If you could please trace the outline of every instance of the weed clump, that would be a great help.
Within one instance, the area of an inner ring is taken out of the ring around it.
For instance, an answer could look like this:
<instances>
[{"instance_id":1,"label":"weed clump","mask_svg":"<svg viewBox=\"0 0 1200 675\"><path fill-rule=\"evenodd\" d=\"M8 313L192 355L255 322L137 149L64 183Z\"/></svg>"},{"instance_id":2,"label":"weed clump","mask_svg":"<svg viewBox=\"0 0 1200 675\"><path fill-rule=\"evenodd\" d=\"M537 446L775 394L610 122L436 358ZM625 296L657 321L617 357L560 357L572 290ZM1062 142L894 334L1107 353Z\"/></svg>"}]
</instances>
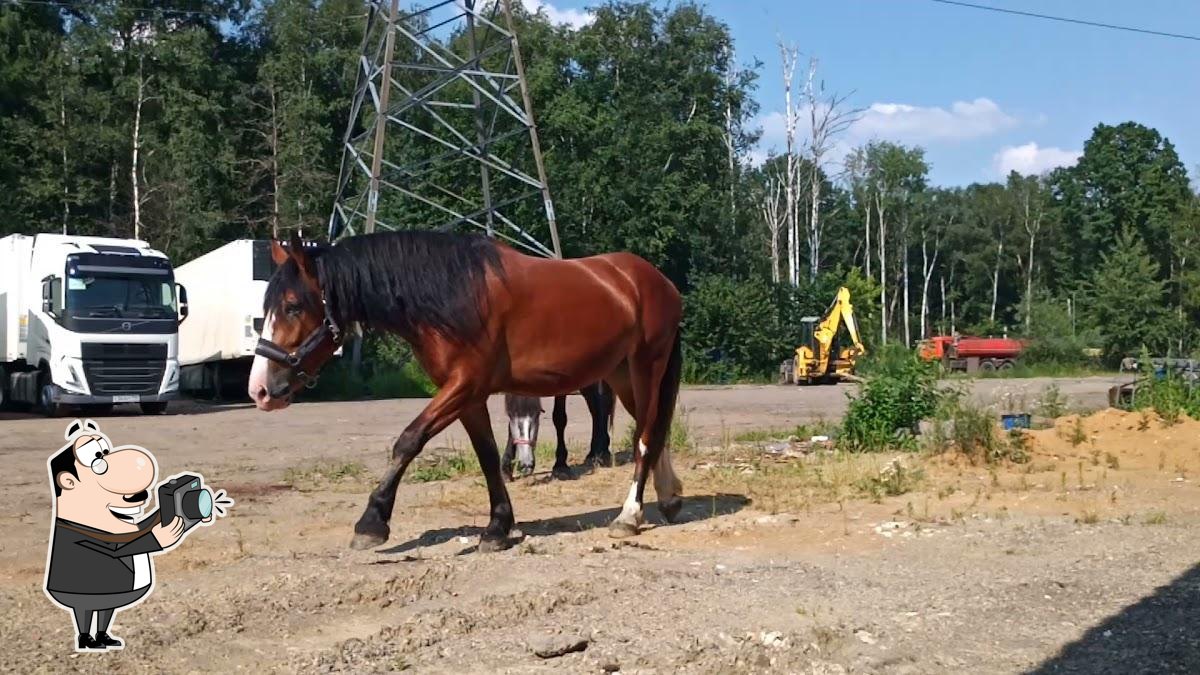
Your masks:
<instances>
[{"instance_id":1,"label":"weed clump","mask_svg":"<svg viewBox=\"0 0 1200 675\"><path fill-rule=\"evenodd\" d=\"M939 398L936 365L924 362L914 353L897 345L881 349L873 362L864 367L867 379L858 396L852 396L843 424L840 440L847 449L858 452L886 450L892 448L912 449L916 447L913 439L920 421L930 416L936 409Z\"/></svg>"}]
</instances>

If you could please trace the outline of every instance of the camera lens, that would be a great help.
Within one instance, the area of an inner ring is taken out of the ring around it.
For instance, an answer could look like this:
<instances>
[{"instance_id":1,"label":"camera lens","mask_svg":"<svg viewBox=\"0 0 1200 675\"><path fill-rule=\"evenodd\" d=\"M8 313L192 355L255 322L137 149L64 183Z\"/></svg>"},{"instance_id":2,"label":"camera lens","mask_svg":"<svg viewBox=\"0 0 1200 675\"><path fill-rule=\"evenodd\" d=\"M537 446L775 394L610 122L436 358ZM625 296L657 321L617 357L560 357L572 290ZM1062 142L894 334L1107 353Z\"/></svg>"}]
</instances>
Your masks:
<instances>
[{"instance_id":1,"label":"camera lens","mask_svg":"<svg viewBox=\"0 0 1200 675\"><path fill-rule=\"evenodd\" d=\"M205 489L188 491L184 496L182 502L182 510L184 515L191 520L198 520L209 517L212 512L212 497L210 492Z\"/></svg>"}]
</instances>

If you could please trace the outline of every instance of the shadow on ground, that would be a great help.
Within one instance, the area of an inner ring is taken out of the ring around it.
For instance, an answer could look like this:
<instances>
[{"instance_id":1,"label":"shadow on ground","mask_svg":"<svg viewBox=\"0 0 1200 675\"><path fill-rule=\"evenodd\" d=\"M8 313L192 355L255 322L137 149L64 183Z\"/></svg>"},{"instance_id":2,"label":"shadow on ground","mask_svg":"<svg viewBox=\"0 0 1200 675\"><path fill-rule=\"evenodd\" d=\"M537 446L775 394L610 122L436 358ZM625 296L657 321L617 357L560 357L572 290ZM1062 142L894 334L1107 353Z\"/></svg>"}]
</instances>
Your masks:
<instances>
[{"instance_id":1,"label":"shadow on ground","mask_svg":"<svg viewBox=\"0 0 1200 675\"><path fill-rule=\"evenodd\" d=\"M515 527L526 536L547 536L563 533L578 532L607 527L620 512L620 507L550 518L520 522ZM712 494L685 497L684 504L675 525L701 521L741 511L750 501L744 495L728 494ZM436 546L460 537L476 538L482 534L483 527L466 526L457 528L444 528L429 530L412 540L377 551L383 554L403 554L423 547ZM646 522L661 526L671 527L662 518L652 502L648 502L645 510Z\"/></svg>"},{"instance_id":2,"label":"shadow on ground","mask_svg":"<svg viewBox=\"0 0 1200 675\"><path fill-rule=\"evenodd\" d=\"M1047 675L1065 673L1200 673L1200 565L1196 565L1152 594L1088 630L1082 638L1065 646L1058 654L1029 672L1033 675Z\"/></svg>"}]
</instances>

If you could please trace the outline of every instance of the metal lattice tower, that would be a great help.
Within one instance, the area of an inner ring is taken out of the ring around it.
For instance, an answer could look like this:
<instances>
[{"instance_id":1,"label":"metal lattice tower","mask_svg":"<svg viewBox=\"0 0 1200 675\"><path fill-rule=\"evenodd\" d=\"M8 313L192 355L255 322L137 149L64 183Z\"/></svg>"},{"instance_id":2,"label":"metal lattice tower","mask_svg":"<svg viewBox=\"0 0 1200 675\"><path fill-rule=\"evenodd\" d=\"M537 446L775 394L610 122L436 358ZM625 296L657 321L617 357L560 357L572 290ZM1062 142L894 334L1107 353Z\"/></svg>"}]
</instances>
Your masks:
<instances>
[{"instance_id":1,"label":"metal lattice tower","mask_svg":"<svg viewBox=\"0 0 1200 675\"><path fill-rule=\"evenodd\" d=\"M476 0L435 0L431 6L402 13L399 0L370 1L356 85L343 145L343 154L329 231L330 242L347 235L397 229L453 229L467 224L539 255L562 257L556 224L509 0L495 0L486 5Z\"/></svg>"}]
</instances>

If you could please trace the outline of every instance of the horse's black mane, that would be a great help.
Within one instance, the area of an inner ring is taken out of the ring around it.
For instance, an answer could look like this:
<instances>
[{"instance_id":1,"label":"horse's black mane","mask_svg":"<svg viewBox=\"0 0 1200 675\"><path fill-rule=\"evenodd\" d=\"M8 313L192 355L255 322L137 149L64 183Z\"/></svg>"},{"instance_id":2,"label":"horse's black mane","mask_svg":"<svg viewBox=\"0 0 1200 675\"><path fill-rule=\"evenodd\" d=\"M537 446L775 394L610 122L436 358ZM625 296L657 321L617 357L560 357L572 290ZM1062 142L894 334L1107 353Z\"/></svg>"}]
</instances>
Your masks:
<instances>
[{"instance_id":1,"label":"horse's black mane","mask_svg":"<svg viewBox=\"0 0 1200 675\"><path fill-rule=\"evenodd\" d=\"M328 248L309 251L317 263L319 279L334 319L343 326L356 321L366 330L389 330L410 338L418 326L428 327L451 339L465 342L479 333L483 319L478 294L488 269L501 276L503 272L496 243L485 236L424 231L402 231L377 233L350 237ZM264 301L265 312L280 306L286 288L300 289L299 270L294 260L290 259L279 267L269 282ZM304 309L320 311L319 299L305 293L297 293L308 303L319 303Z\"/></svg>"}]
</instances>

